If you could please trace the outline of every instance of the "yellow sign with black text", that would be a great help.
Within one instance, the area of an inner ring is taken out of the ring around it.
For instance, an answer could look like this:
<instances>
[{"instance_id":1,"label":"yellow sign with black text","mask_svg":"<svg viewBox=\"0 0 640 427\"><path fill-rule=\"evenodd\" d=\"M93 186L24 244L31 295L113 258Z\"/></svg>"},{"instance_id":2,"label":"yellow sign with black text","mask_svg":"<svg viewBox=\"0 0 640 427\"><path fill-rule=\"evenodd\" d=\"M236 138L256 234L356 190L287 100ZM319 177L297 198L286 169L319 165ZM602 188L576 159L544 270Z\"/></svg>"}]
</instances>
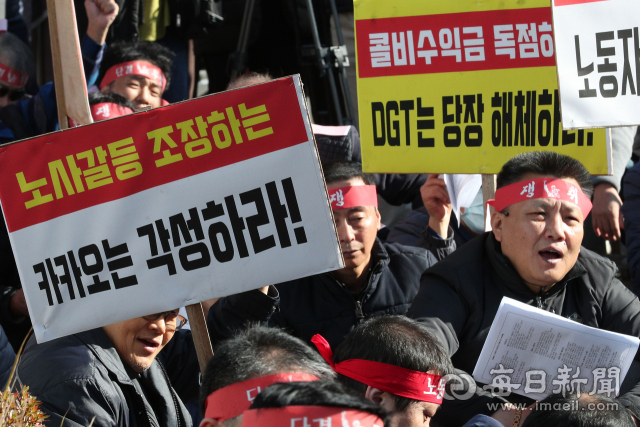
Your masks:
<instances>
[{"instance_id":1,"label":"yellow sign with black text","mask_svg":"<svg viewBox=\"0 0 640 427\"><path fill-rule=\"evenodd\" d=\"M593 175L612 173L610 146L605 128L563 132L555 62L550 0L533 0L524 2L489 0L485 1L427 2L416 0L393 2L385 0L355 0L355 17L361 145L364 173L497 173L508 159L522 152L545 150L558 152L579 159Z\"/></svg>"}]
</instances>

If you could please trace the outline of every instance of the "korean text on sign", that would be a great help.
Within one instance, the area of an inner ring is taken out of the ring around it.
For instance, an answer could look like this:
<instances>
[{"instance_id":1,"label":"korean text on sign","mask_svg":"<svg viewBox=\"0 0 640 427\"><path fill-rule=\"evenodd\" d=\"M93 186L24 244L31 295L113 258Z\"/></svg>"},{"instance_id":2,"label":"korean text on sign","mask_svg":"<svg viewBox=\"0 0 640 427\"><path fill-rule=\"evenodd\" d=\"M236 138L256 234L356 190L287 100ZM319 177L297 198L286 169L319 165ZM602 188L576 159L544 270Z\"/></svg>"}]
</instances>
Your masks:
<instances>
[{"instance_id":1,"label":"korean text on sign","mask_svg":"<svg viewBox=\"0 0 640 427\"><path fill-rule=\"evenodd\" d=\"M574 131L564 130L560 118L560 99L557 88L551 9L541 0L520 4L515 1L503 2L492 0L479 4L409 1L391 5L381 0L361 0L356 2L356 30L360 126L363 166L366 172L421 173L497 173L506 160L523 151L550 150L580 158L593 174L609 173L608 144L604 130Z\"/></svg>"},{"instance_id":2,"label":"korean text on sign","mask_svg":"<svg viewBox=\"0 0 640 427\"><path fill-rule=\"evenodd\" d=\"M47 340L128 319L335 269L343 265L299 78L292 77L100 122L0 147L0 198L37 339Z\"/></svg>"}]
</instances>

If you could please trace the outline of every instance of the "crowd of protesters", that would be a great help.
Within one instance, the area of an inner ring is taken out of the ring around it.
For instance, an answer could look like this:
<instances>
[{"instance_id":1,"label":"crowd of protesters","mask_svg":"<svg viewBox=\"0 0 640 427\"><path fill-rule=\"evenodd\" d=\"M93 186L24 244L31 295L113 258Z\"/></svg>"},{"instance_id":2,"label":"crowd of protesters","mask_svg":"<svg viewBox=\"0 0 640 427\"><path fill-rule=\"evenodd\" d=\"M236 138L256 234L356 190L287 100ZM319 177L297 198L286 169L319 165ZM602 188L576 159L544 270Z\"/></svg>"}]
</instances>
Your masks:
<instances>
[{"instance_id":1,"label":"crowd of protesters","mask_svg":"<svg viewBox=\"0 0 640 427\"><path fill-rule=\"evenodd\" d=\"M471 377L501 301L505 296L595 328L640 337L640 182L640 167L634 150L635 128L617 128L612 132L614 176L592 177L578 160L551 152L530 152L512 157L498 175L490 231L485 232L482 193L456 218L444 179L436 174L363 174L360 159L360 140L355 126L337 128L313 125L345 268L222 298L204 308L214 355L201 373L192 335L179 309L140 317L38 344L28 333L32 324L4 221L0 231L0 382L7 384L17 352L20 356L9 388L24 384L41 403L47 426L84 426L251 427L602 426L640 426L640 356L636 355L617 393L590 393L580 388L539 401L515 394L505 397L488 392ZM234 19L245 2L221 1L232 23L209 30L179 23L189 2L153 0L86 0L77 4L82 57L93 120L104 120L192 98L195 90L194 43L216 91L257 84L296 70L291 57L284 58L281 50L265 63L271 74L246 72L233 81L224 71ZM37 88L27 27L21 17L21 1L6 0L6 20L0 20L0 144L59 130L55 87L50 81ZM620 281L618 266L597 249L603 241L624 241L630 280ZM378 208L379 199L391 205L410 205L413 210L391 226ZM274 9L262 1L254 24L275 31L269 18ZM221 38L225 43L202 45L202 33ZM553 183L561 192L553 198L542 190ZM252 51L259 51L266 41L252 36ZM284 37L289 29L280 27L273 38ZM341 11L349 12L349 2L338 2Z\"/></svg>"}]
</instances>

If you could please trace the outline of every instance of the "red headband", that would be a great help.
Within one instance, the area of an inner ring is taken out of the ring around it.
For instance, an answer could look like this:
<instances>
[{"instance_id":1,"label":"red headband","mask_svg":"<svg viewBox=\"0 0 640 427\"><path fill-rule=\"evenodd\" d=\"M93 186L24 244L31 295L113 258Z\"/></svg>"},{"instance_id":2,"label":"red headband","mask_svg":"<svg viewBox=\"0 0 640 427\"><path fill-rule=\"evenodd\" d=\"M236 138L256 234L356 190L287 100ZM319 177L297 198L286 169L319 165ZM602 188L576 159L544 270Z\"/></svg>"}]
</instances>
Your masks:
<instances>
[{"instance_id":1,"label":"red headband","mask_svg":"<svg viewBox=\"0 0 640 427\"><path fill-rule=\"evenodd\" d=\"M93 119L97 121L118 117L134 113L130 108L119 105L115 103L105 102L92 105L90 108Z\"/></svg>"},{"instance_id":2,"label":"red headband","mask_svg":"<svg viewBox=\"0 0 640 427\"><path fill-rule=\"evenodd\" d=\"M345 209L362 206L371 206L378 207L376 187L375 185L360 185L356 186L351 186L332 189L328 191L332 209L334 210Z\"/></svg>"},{"instance_id":3,"label":"red headband","mask_svg":"<svg viewBox=\"0 0 640 427\"><path fill-rule=\"evenodd\" d=\"M307 382L319 380L319 378L313 375L304 373L282 373L256 378L227 386L215 391L208 396L205 403L205 417L213 419L217 421L222 422L240 415L250 407L251 403L260 392L265 388L275 383L290 382Z\"/></svg>"},{"instance_id":4,"label":"red headband","mask_svg":"<svg viewBox=\"0 0 640 427\"><path fill-rule=\"evenodd\" d=\"M330 364L334 371L367 385L392 394L430 403L442 404L445 389L446 379L442 376L415 371L384 363L358 359L351 359L335 364L333 360L333 354L329 344L321 335L317 334L310 339L316 346L323 358Z\"/></svg>"},{"instance_id":5,"label":"red headband","mask_svg":"<svg viewBox=\"0 0 640 427\"><path fill-rule=\"evenodd\" d=\"M507 207L513 204L530 199L543 198L549 198L563 200L576 204L582 212L585 220L592 208L592 204L588 197L584 194L580 187L562 179L552 178L539 178L518 182L498 189L495 194L495 199L488 200L487 203L492 206L498 211L502 211Z\"/></svg>"},{"instance_id":6,"label":"red headband","mask_svg":"<svg viewBox=\"0 0 640 427\"><path fill-rule=\"evenodd\" d=\"M283 408L254 409L244 412L242 427L384 427L384 423L379 417L371 413L359 410L336 407L316 406L288 406Z\"/></svg>"},{"instance_id":7,"label":"red headband","mask_svg":"<svg viewBox=\"0 0 640 427\"><path fill-rule=\"evenodd\" d=\"M128 62L117 64L108 69L100 84L101 89L110 84L117 79L123 77L132 75L145 77L155 82L161 89L163 93L166 85L166 79L164 74L160 68L146 61L132 61Z\"/></svg>"},{"instance_id":8,"label":"red headband","mask_svg":"<svg viewBox=\"0 0 640 427\"><path fill-rule=\"evenodd\" d=\"M22 73L10 67L0 63L0 82L15 86L22 87L26 85L28 78L28 73Z\"/></svg>"}]
</instances>

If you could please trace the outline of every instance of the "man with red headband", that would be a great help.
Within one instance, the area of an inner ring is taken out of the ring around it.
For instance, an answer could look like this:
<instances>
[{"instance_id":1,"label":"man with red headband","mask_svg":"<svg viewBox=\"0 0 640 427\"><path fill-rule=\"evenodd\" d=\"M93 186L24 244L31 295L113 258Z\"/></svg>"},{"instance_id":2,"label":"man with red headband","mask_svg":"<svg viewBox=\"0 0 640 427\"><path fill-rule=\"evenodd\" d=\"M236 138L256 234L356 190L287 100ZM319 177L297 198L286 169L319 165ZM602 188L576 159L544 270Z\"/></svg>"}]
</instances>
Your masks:
<instances>
[{"instance_id":1,"label":"man with red headband","mask_svg":"<svg viewBox=\"0 0 640 427\"><path fill-rule=\"evenodd\" d=\"M260 392L273 384L280 383L326 380L332 380L335 375L322 358L305 343L276 328L254 327L223 342L216 350L214 355L210 360L203 376L200 394L200 410L204 417L199 427L242 427L242 416Z\"/></svg>"},{"instance_id":2,"label":"man with red headband","mask_svg":"<svg viewBox=\"0 0 640 427\"><path fill-rule=\"evenodd\" d=\"M268 321L270 325L282 327L307 342L316 334L322 334L333 347L340 343L346 334L358 324L369 317L386 314L405 314L420 286L420 277L426 268L436 263L435 257L425 249L384 243L377 239L377 233L381 226L381 218L377 206L376 186L372 184L370 176L363 174L360 163L337 161L324 165L323 169L345 265L343 269L304 278L224 298L217 302L209 312L211 322L217 326L213 333L222 338L245 326L246 321Z\"/></svg>"},{"instance_id":3,"label":"man with red headband","mask_svg":"<svg viewBox=\"0 0 640 427\"><path fill-rule=\"evenodd\" d=\"M249 410L245 411L243 417L242 427L391 427L385 421L384 413L380 408L363 398L349 393L338 383L327 381L283 383L275 384L267 388L256 397Z\"/></svg>"},{"instance_id":4,"label":"man with red headband","mask_svg":"<svg viewBox=\"0 0 640 427\"><path fill-rule=\"evenodd\" d=\"M552 152L531 152L516 156L507 162L498 175L495 199L489 202L496 210L491 217L492 232L485 233L463 246L423 275L421 288L407 315L424 323L445 345L457 369L472 373L501 301L505 296L590 326L640 337L640 301L616 278L617 268L614 263L581 247L584 220L591 210L590 197L593 189L588 172L578 160ZM475 414L489 414L494 411L486 404L504 402L485 393L465 400L446 400L434 421L449 426L460 426ZM622 386L620 400L636 417L640 418L640 360L637 355ZM506 398L513 403L533 403L532 399L513 394Z\"/></svg>"},{"instance_id":5,"label":"man with red headband","mask_svg":"<svg viewBox=\"0 0 640 427\"><path fill-rule=\"evenodd\" d=\"M107 49L101 64L98 79L100 91L104 93L110 92L121 95L130 101L136 109L148 106L155 108L166 104L161 97L169 84L171 76L172 54L166 47L154 42L116 43Z\"/></svg>"},{"instance_id":6,"label":"man with red headband","mask_svg":"<svg viewBox=\"0 0 640 427\"><path fill-rule=\"evenodd\" d=\"M445 376L453 373L453 367L447 352L428 329L419 323L403 316L380 316L365 321L349 333L333 353L331 348L323 337L316 335L311 339L321 354L338 375L338 381L357 394L368 399L382 408L387 415L388 427L429 427L431 419L442 403L446 383Z\"/></svg>"}]
</instances>

